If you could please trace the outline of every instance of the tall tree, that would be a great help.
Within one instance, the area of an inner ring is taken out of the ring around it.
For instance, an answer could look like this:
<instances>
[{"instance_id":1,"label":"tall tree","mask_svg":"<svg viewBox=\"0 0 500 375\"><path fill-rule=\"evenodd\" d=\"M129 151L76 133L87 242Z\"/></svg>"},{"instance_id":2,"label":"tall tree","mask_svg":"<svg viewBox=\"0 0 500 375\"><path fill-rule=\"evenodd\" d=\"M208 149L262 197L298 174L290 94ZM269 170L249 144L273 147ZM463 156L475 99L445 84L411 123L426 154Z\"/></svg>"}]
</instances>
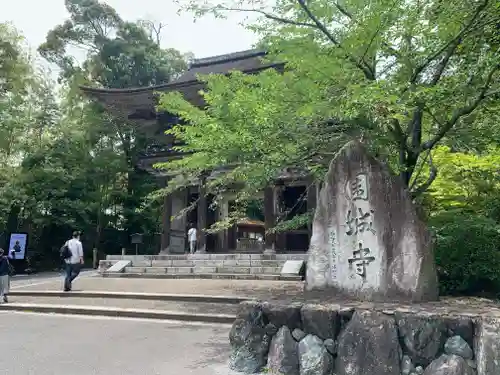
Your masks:
<instances>
[{"instance_id":1,"label":"tall tree","mask_svg":"<svg viewBox=\"0 0 500 375\"><path fill-rule=\"evenodd\" d=\"M136 23L124 21L112 7L96 0L65 0L65 6L70 15L69 19L49 32L46 41L39 48L39 52L49 61L57 64L62 70L62 79L73 80L77 77L85 77L86 84L110 88L121 88L146 86L168 82L185 69L187 63L185 57L175 49L163 49L159 44L160 39L158 35L151 33L151 29L143 20ZM127 167L125 190L121 197L124 219L123 227L130 232L139 230L144 220L137 212L137 208L141 205L143 197L151 191L152 178L137 168L138 153L144 149L146 141L139 131L125 120L105 115L106 126L114 131L113 139L121 148L120 154L126 163ZM71 54L70 47L85 51L86 57L82 63Z\"/></svg>"},{"instance_id":2,"label":"tall tree","mask_svg":"<svg viewBox=\"0 0 500 375\"><path fill-rule=\"evenodd\" d=\"M472 148L487 139L485 124L492 118L489 112L498 105L500 58L498 38L500 21L498 3L490 0L452 1L445 4L440 1L349 0L340 2L320 0L277 0L271 7L267 1L250 2L250 9L240 2L213 3L193 1L188 8L200 15L212 13L222 17L229 12L255 13L261 16L258 22L250 24L249 28L262 36L262 46L270 51L269 60L287 62L284 74L268 71L255 76L246 76L236 73L228 77L218 76L204 77L208 87L204 94L208 109L204 111L189 104L180 95L166 94L160 104L165 110L180 115L191 126L174 128L172 132L187 143L182 149L193 153L180 161L169 163L166 167L193 174L221 165L237 165L229 172L219 175L218 182L210 181L211 186L239 182L246 186L246 193L250 194L270 181L283 168L290 166L312 171L323 171L336 151L347 139L360 138L381 158L387 161L416 196L426 190L439 173L430 156L432 148L441 143L457 144L467 136ZM419 172L423 163L431 165L425 178Z\"/></svg>"}]
</instances>

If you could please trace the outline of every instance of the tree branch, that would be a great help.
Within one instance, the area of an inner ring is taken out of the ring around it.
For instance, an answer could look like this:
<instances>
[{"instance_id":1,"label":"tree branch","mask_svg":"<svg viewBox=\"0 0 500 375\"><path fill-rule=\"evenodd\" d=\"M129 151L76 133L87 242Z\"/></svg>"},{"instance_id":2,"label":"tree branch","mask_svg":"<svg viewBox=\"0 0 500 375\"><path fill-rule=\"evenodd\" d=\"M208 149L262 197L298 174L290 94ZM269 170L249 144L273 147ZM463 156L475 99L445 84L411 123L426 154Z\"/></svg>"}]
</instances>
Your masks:
<instances>
[{"instance_id":1,"label":"tree branch","mask_svg":"<svg viewBox=\"0 0 500 375\"><path fill-rule=\"evenodd\" d=\"M305 0L296 0L306 14L313 22L316 26L316 28L322 32L332 43L338 47L343 49L346 53L346 57L357 67L361 69L367 79L371 80L375 80L375 75L373 71L362 59L358 60L353 56L346 51L341 45L339 41L331 34L322 22L316 17L305 3Z\"/></svg>"},{"instance_id":2,"label":"tree branch","mask_svg":"<svg viewBox=\"0 0 500 375\"><path fill-rule=\"evenodd\" d=\"M457 43L457 40L461 40L470 29L474 23L481 12L485 9L488 4L489 0L484 0L478 7L469 21L454 38L449 41L443 46L438 50L426 59L423 64L422 64L416 68L410 80L411 83L415 83L418 78L420 74L427 66L444 52L450 48L453 44Z\"/></svg>"},{"instance_id":3,"label":"tree branch","mask_svg":"<svg viewBox=\"0 0 500 375\"><path fill-rule=\"evenodd\" d=\"M487 92L495 74L500 68L500 64L496 64L490 71L487 76L485 83L480 92L478 96L468 105L459 109L456 109L449 120L441 127L440 131L436 134L434 138L426 142L422 145L422 149L432 149L446 134L458 121L462 117L471 113L477 108L486 96Z\"/></svg>"},{"instance_id":4,"label":"tree branch","mask_svg":"<svg viewBox=\"0 0 500 375\"><path fill-rule=\"evenodd\" d=\"M297 26L302 26L316 29L317 27L315 24L303 22L296 21L276 16L272 14L266 12L259 9L239 8L232 8L223 6L219 6L215 9L225 11L230 11L250 13L257 13L262 15L266 18L272 20L282 23Z\"/></svg>"},{"instance_id":5,"label":"tree branch","mask_svg":"<svg viewBox=\"0 0 500 375\"><path fill-rule=\"evenodd\" d=\"M438 175L438 171L432 161L432 156L429 149L429 160L430 172L429 177L426 182L425 182L412 192L411 193L412 198L415 198L427 190L434 181Z\"/></svg>"},{"instance_id":6,"label":"tree branch","mask_svg":"<svg viewBox=\"0 0 500 375\"><path fill-rule=\"evenodd\" d=\"M448 49L445 55L441 61L438 65L436 70L433 75L431 81L431 86L435 86L439 81L443 73L447 66L449 61L459 45L461 44L462 38L457 38L454 43L451 44Z\"/></svg>"}]
</instances>

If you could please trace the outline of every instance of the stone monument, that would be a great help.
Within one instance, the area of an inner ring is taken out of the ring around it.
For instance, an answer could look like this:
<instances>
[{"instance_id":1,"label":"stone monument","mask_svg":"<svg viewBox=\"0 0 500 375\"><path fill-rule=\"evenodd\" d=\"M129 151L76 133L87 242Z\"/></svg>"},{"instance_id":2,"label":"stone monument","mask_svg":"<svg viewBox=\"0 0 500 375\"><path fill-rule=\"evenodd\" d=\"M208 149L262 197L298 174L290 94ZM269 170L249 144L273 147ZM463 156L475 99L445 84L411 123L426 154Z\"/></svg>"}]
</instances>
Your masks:
<instances>
[{"instance_id":1,"label":"stone monument","mask_svg":"<svg viewBox=\"0 0 500 375\"><path fill-rule=\"evenodd\" d=\"M438 299L438 284L430 234L425 225L419 218L416 210L403 183L389 172L388 168L369 155L362 143L353 141L345 145L339 152L331 163L318 199L309 251L306 278L306 290L328 290L334 295L370 301L431 301Z\"/></svg>"}]
</instances>

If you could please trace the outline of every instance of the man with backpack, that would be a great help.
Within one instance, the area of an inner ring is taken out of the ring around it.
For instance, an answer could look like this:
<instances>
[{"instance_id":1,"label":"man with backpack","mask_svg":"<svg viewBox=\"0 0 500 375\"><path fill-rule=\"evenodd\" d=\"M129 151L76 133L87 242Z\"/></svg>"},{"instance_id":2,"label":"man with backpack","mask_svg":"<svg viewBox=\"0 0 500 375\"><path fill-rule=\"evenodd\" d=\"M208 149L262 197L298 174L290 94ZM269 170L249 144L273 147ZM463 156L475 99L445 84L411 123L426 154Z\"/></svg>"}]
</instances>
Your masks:
<instances>
[{"instance_id":1,"label":"man with backpack","mask_svg":"<svg viewBox=\"0 0 500 375\"><path fill-rule=\"evenodd\" d=\"M4 250L0 248L0 303L8 303L8 297L10 282L10 276L12 273L12 267L9 262L8 257L4 254Z\"/></svg>"},{"instance_id":2,"label":"man with backpack","mask_svg":"<svg viewBox=\"0 0 500 375\"><path fill-rule=\"evenodd\" d=\"M82 244L80 240L80 233L76 231L73 234L73 238L69 240L65 243L61 249L61 257L65 263L65 271L66 271L64 283L64 291L67 292L71 291L72 287L72 283L76 278L79 274L84 263L83 252L83 248Z\"/></svg>"}]
</instances>

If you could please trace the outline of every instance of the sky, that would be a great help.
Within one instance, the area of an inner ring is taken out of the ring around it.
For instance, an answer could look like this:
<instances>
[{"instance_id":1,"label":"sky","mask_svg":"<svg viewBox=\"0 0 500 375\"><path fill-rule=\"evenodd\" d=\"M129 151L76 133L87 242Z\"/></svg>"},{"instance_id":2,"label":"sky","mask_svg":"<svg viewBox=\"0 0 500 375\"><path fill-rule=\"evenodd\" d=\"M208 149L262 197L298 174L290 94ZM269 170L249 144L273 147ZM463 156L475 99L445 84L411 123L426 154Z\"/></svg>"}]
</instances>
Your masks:
<instances>
[{"instance_id":1,"label":"sky","mask_svg":"<svg viewBox=\"0 0 500 375\"><path fill-rule=\"evenodd\" d=\"M183 53L192 52L198 58L239 51L251 48L256 41L256 37L238 24L243 20L242 15L233 14L226 20L215 19L207 16L195 21L193 15L188 13L177 15L178 7L172 0L105 0L104 2L115 8L122 18L128 20L149 19L157 23L161 22L166 25L162 33L162 46L177 49ZM68 18L68 15L64 6L64 0L0 0L0 22L11 22L24 35L29 46L34 49L43 42L48 31Z\"/></svg>"}]
</instances>

